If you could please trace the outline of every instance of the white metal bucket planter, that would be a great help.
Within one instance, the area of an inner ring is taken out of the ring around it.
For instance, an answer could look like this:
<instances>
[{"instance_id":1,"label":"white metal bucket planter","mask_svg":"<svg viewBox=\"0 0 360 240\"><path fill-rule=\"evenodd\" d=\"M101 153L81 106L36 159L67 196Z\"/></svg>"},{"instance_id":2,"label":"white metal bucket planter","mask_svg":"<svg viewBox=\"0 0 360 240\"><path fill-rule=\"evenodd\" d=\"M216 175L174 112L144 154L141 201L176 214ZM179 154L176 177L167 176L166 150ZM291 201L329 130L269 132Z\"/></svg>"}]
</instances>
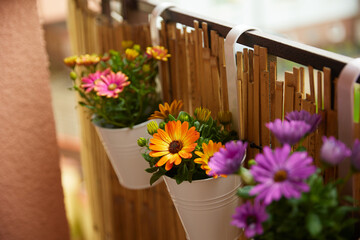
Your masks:
<instances>
[{"instance_id":1,"label":"white metal bucket planter","mask_svg":"<svg viewBox=\"0 0 360 240\"><path fill-rule=\"evenodd\" d=\"M130 189L143 189L151 187L150 184L150 179L151 175L144 170L150 166L144 159L141 154L141 149L137 144L137 138L144 137L147 133L147 125L150 121L147 121L140 124L136 125L131 129L127 128L116 129L104 128L94 124L97 132L101 140L120 183L123 186ZM161 182L159 179L153 186Z\"/></svg>"},{"instance_id":2,"label":"white metal bucket planter","mask_svg":"<svg viewBox=\"0 0 360 240\"><path fill-rule=\"evenodd\" d=\"M201 180L196 180L191 183L185 182L178 185L174 179L165 176L164 179L173 202L180 218L188 239L191 240L234 240L238 238L240 234L240 230L230 224L232 216L235 212L235 208L240 204L240 199L236 196L236 192L241 183L240 177L232 175L225 178L221 177Z\"/></svg>"}]
</instances>

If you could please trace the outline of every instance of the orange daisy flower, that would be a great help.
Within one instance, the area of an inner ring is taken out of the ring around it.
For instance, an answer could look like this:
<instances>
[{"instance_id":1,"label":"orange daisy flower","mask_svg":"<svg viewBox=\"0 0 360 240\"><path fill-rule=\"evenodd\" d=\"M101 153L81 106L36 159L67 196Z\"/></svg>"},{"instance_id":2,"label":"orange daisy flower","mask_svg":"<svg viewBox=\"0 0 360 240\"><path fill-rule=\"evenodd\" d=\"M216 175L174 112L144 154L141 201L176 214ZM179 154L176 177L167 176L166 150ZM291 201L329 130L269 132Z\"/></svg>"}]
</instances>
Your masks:
<instances>
[{"instance_id":1,"label":"orange daisy flower","mask_svg":"<svg viewBox=\"0 0 360 240\"><path fill-rule=\"evenodd\" d=\"M180 99L179 101L175 100L170 104L170 107L168 103L163 104L165 105L159 104L159 110L161 111L156 111L147 119L166 119L170 113L172 115L175 117L179 114L181 107L182 109L183 103Z\"/></svg>"},{"instance_id":2,"label":"orange daisy flower","mask_svg":"<svg viewBox=\"0 0 360 240\"><path fill-rule=\"evenodd\" d=\"M146 51L146 55L147 54L158 60L165 61L167 61L170 56L172 55L168 54L168 50L161 46L155 46L153 47L147 47Z\"/></svg>"},{"instance_id":3,"label":"orange daisy flower","mask_svg":"<svg viewBox=\"0 0 360 240\"><path fill-rule=\"evenodd\" d=\"M178 165L181 163L182 159L187 159L192 157L192 152L197 145L196 141L200 138L200 133L196 131L194 126L189 129L189 123L187 122L182 123L179 119L178 121L172 121L168 122L165 126L165 131L161 129L158 129L158 132L154 134L152 139L150 141L149 147L152 151L148 154L152 157L162 157L156 164L156 166L162 166L166 163L165 168L168 172L173 166L173 164Z\"/></svg>"},{"instance_id":4,"label":"orange daisy flower","mask_svg":"<svg viewBox=\"0 0 360 240\"><path fill-rule=\"evenodd\" d=\"M202 145L203 152L199 151L195 151L195 154L201 158L199 158L194 159L195 164L196 163L201 164L201 169L205 170L208 176L211 169L208 165L209 161L209 160L214 154L214 153L219 151L223 146L221 142L217 143L214 143L211 139L208 144L204 143ZM215 175L212 177L216 178L219 176ZM226 175L222 175L220 176L226 177Z\"/></svg>"}]
</instances>

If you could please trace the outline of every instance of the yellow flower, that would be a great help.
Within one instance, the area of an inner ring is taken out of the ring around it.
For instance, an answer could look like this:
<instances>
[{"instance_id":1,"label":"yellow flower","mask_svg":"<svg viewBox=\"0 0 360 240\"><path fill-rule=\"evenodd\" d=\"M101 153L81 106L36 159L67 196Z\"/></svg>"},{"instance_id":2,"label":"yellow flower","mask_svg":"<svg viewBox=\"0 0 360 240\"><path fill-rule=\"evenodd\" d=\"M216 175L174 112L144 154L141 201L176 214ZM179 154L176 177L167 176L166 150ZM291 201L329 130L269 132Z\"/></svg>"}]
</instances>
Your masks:
<instances>
[{"instance_id":1,"label":"yellow flower","mask_svg":"<svg viewBox=\"0 0 360 240\"><path fill-rule=\"evenodd\" d=\"M127 41L122 41L121 45L122 43L122 48L124 49L131 48L133 45L133 41L129 40Z\"/></svg>"},{"instance_id":2,"label":"yellow flower","mask_svg":"<svg viewBox=\"0 0 360 240\"><path fill-rule=\"evenodd\" d=\"M211 115L211 111L209 109L205 108L203 108L199 107L195 109L195 115L198 121L199 120L201 122L207 122L209 119Z\"/></svg>"},{"instance_id":3,"label":"yellow flower","mask_svg":"<svg viewBox=\"0 0 360 240\"><path fill-rule=\"evenodd\" d=\"M168 116L170 114L176 117L178 114L183 105L183 103L180 99L179 101L175 100L171 103L170 107L168 103L163 104L165 105L159 104L159 110L161 111L156 111L147 119L166 119Z\"/></svg>"},{"instance_id":4,"label":"yellow flower","mask_svg":"<svg viewBox=\"0 0 360 240\"><path fill-rule=\"evenodd\" d=\"M145 72L145 73L150 71L151 69L150 65L148 64L144 64L142 68L143 72Z\"/></svg>"},{"instance_id":5,"label":"yellow flower","mask_svg":"<svg viewBox=\"0 0 360 240\"><path fill-rule=\"evenodd\" d=\"M69 66L70 67L74 67L76 64L76 59L79 57L75 55L75 56L66 57L64 60L65 65Z\"/></svg>"},{"instance_id":6,"label":"yellow flower","mask_svg":"<svg viewBox=\"0 0 360 240\"><path fill-rule=\"evenodd\" d=\"M152 157L162 157L156 164L157 167L162 166L166 163L165 168L168 172L173 166L173 164L178 165L181 163L182 159L188 159L192 157L192 152L197 145L196 141L200 138L200 133L196 131L194 126L189 129L189 123L187 122L182 123L178 120L179 121L169 121L165 126L165 131L161 129L158 129L158 132L154 134L152 139L150 139L150 143L149 147L152 151L148 154Z\"/></svg>"},{"instance_id":7,"label":"yellow flower","mask_svg":"<svg viewBox=\"0 0 360 240\"><path fill-rule=\"evenodd\" d=\"M127 48L125 51L126 58L131 61L135 59L139 54L139 52L133 49Z\"/></svg>"},{"instance_id":8,"label":"yellow flower","mask_svg":"<svg viewBox=\"0 0 360 240\"><path fill-rule=\"evenodd\" d=\"M95 54L89 55L90 54L87 54L79 56L76 60L76 64L79 65L83 65L87 66L96 64L100 62L100 58L99 56Z\"/></svg>"},{"instance_id":9,"label":"yellow flower","mask_svg":"<svg viewBox=\"0 0 360 240\"><path fill-rule=\"evenodd\" d=\"M135 44L133 47L134 50L139 51L141 50L141 48L139 44Z\"/></svg>"},{"instance_id":10,"label":"yellow flower","mask_svg":"<svg viewBox=\"0 0 360 240\"><path fill-rule=\"evenodd\" d=\"M167 61L170 56L172 55L168 54L168 50L161 46L155 46L153 47L147 47L146 53L150 56L151 56L156 59L159 60L163 61Z\"/></svg>"},{"instance_id":11,"label":"yellow flower","mask_svg":"<svg viewBox=\"0 0 360 240\"><path fill-rule=\"evenodd\" d=\"M210 167L208 165L210 159L214 154L214 153L219 151L223 146L221 142L217 143L214 143L211 139L208 144L204 143L202 145L203 152L199 151L195 151L195 154L201 158L198 158L194 159L194 162L198 164L202 164L201 167L201 169L205 170L207 175L211 171ZM219 176L215 175L212 177L216 178ZM226 177L226 175L222 175L220 176Z\"/></svg>"},{"instance_id":12,"label":"yellow flower","mask_svg":"<svg viewBox=\"0 0 360 240\"><path fill-rule=\"evenodd\" d=\"M232 116L231 112L227 111L219 111L217 115L218 119L221 124L226 125L230 123L231 123Z\"/></svg>"},{"instance_id":13,"label":"yellow flower","mask_svg":"<svg viewBox=\"0 0 360 240\"><path fill-rule=\"evenodd\" d=\"M159 127L157 123L158 122L152 121L148 123L147 126L147 130L150 135L152 135L157 132L157 131Z\"/></svg>"}]
</instances>

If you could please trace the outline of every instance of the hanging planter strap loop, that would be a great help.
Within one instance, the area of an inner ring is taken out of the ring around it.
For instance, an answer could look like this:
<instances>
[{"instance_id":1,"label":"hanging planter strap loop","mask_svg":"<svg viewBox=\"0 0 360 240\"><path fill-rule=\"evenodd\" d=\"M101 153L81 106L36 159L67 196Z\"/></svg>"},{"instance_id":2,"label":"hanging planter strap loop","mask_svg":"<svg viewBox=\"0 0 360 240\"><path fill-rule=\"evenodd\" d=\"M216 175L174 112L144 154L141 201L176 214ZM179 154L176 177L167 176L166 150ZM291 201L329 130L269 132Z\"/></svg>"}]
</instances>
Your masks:
<instances>
[{"instance_id":1,"label":"hanging planter strap loop","mask_svg":"<svg viewBox=\"0 0 360 240\"><path fill-rule=\"evenodd\" d=\"M234 129L238 131L239 137L240 135L239 116L239 112L237 94L238 89L237 88L237 77L236 56L235 58L236 52L236 43L239 37L244 33L248 31L255 30L259 29L245 25L237 25L229 31L225 39L225 58L226 68L227 84L228 94L229 110L232 114L233 118L233 125Z\"/></svg>"},{"instance_id":2,"label":"hanging planter strap loop","mask_svg":"<svg viewBox=\"0 0 360 240\"><path fill-rule=\"evenodd\" d=\"M339 76L337 83L337 97L338 125L338 132L339 140L343 142L351 149L352 147L354 136L354 125L353 121L354 115L354 84L360 76L360 58L357 58L347 64L342 70ZM350 168L350 159L345 159L339 166L339 177L344 178L347 174ZM352 188L352 182L348 183L343 191L347 194L351 194Z\"/></svg>"},{"instance_id":3,"label":"hanging planter strap loop","mask_svg":"<svg viewBox=\"0 0 360 240\"><path fill-rule=\"evenodd\" d=\"M159 4L155 7L150 15L150 29L152 44L153 46L157 46L160 45L160 39L159 32L157 28L157 20L160 15L167 9L175 6L174 4L166 2L164 2Z\"/></svg>"}]
</instances>

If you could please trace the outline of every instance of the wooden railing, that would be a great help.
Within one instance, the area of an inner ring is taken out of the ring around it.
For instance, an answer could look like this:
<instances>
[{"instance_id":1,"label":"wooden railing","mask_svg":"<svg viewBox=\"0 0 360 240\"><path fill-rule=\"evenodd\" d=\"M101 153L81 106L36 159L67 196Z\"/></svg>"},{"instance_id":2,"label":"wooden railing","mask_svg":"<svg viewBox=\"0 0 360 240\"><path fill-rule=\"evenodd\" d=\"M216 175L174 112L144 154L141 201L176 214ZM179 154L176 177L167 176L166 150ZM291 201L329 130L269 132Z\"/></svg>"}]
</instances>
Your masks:
<instances>
[{"instance_id":1,"label":"wooden railing","mask_svg":"<svg viewBox=\"0 0 360 240\"><path fill-rule=\"evenodd\" d=\"M250 48L237 54L238 80L237 85L240 90L238 94L240 115L241 139L246 140L258 147L269 144L276 146L276 142L264 126L265 121L272 121L276 118L282 118L286 112L304 109L312 113L319 112L323 117L323 121L318 131L307 138L305 144L318 165L322 135L337 136L337 111L335 81L342 69L352 58L337 54L258 31L244 33L237 42ZM83 147L82 160L94 218L94 239L185 239L185 234L163 183L150 190L136 191L128 190L119 185L86 112L80 111ZM162 15L164 21L160 30L161 43L169 49L172 56L168 63L162 63L160 75L163 83L164 100L169 101L176 98L184 100L185 110L192 111L198 106L206 107L215 112L228 109L226 77L226 64L224 60L224 38L234 25L209 18L174 7L165 11ZM112 25L107 21L102 21L78 6L74 5L75 0L71 0L72 10L70 14L71 31L75 53L95 52L100 53L112 49L121 50L121 40L139 41L142 46L150 45L149 25L135 26L126 24ZM275 56L308 66L309 78L305 78L305 68L292 68L290 72L284 73L284 81L277 79L276 60ZM138 1L138 10L149 14L155 8L156 1ZM337 169L333 168L323 173L326 180L337 178ZM360 199L359 175L354 180L354 198ZM189 32L176 28L176 22L194 28ZM252 157L260 150L256 148L250 148L247 156ZM360 126L355 122L356 136L360 138ZM310 93L304 89L304 81L309 81ZM315 89L318 84L324 88L324 95ZM320 106L316 103L324 101L324 107ZM321 70L316 73L314 69Z\"/></svg>"}]
</instances>

